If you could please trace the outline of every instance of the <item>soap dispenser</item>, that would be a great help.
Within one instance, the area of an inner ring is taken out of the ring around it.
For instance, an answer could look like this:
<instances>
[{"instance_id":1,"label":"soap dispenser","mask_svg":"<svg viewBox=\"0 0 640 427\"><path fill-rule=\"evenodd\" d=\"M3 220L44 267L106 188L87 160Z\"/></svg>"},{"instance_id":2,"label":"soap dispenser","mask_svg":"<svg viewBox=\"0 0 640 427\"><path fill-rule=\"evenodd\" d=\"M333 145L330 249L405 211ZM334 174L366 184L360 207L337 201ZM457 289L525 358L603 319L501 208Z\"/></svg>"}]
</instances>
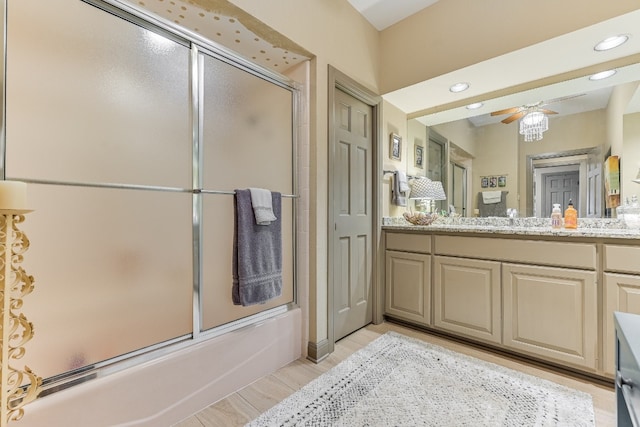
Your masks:
<instances>
[{"instance_id":1,"label":"soap dispenser","mask_svg":"<svg viewBox=\"0 0 640 427\"><path fill-rule=\"evenodd\" d=\"M565 210L564 223L564 227L568 229L577 229L577 212L573 205L572 201L570 198L567 209Z\"/></svg>"},{"instance_id":2,"label":"soap dispenser","mask_svg":"<svg viewBox=\"0 0 640 427\"><path fill-rule=\"evenodd\" d=\"M553 229L558 229L562 227L562 214L560 204L556 203L555 203L552 210L551 217L551 225Z\"/></svg>"}]
</instances>

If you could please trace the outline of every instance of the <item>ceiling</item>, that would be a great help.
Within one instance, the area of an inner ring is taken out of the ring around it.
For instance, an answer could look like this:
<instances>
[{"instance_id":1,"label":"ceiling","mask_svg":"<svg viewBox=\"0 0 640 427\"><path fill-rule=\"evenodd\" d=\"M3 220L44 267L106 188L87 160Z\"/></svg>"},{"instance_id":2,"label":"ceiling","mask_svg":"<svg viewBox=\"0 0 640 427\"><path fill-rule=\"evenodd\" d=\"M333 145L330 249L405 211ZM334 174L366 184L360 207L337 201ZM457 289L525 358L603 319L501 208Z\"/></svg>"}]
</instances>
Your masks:
<instances>
[{"instance_id":1,"label":"ceiling","mask_svg":"<svg viewBox=\"0 0 640 427\"><path fill-rule=\"evenodd\" d=\"M348 0L355 9L359 12L379 31L384 29L421 10L437 2L439 0Z\"/></svg>"}]
</instances>

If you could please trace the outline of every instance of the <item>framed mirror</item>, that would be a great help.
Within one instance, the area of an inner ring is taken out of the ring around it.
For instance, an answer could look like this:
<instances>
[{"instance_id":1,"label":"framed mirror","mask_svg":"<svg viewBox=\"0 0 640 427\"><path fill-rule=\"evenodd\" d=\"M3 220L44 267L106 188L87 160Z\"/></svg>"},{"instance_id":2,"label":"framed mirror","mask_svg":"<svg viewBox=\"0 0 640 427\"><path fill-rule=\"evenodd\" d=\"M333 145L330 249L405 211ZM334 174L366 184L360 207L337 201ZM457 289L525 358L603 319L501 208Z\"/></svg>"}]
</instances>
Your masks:
<instances>
[{"instance_id":1,"label":"framed mirror","mask_svg":"<svg viewBox=\"0 0 640 427\"><path fill-rule=\"evenodd\" d=\"M580 217L604 216L606 212L602 195L603 187L602 163L612 152L612 145L617 144L613 151L620 157L622 199L640 192L640 186L632 182L640 166L640 89L640 64L632 64L614 69L615 73L607 79L593 80L590 75L485 101L482 109L472 116L466 106L410 119L408 129L428 134L436 133L442 145L446 143L449 157L457 155L457 163L449 158L450 163L460 165L460 160L468 160L467 167L471 174L467 188L453 189L449 183L449 193L453 192L457 199L466 190L466 203L470 206L478 206L478 197L483 191L498 190L506 192L506 206L517 210L527 216L546 216L552 201L559 195L564 207L570 198L578 208ZM543 115L544 125L535 136L529 138L524 120L531 111ZM473 216L474 209L465 209L466 216ZM457 175L459 185L462 174Z\"/></svg>"}]
</instances>

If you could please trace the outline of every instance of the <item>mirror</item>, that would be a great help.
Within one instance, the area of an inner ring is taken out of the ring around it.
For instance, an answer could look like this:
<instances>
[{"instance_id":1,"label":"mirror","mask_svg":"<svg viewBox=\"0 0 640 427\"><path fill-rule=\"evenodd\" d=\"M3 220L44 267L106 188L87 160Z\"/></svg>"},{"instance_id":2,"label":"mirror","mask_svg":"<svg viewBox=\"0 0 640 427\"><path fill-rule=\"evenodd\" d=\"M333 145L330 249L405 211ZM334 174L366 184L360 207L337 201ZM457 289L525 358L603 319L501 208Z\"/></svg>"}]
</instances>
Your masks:
<instances>
[{"instance_id":1,"label":"mirror","mask_svg":"<svg viewBox=\"0 0 640 427\"><path fill-rule=\"evenodd\" d=\"M593 81L586 76L484 101L481 109L473 110L463 106L409 119L408 124L409 141L424 140L427 146L433 139L446 149L446 155L431 160L432 150L427 150L426 164L439 163L447 191L447 206L452 206L463 216L481 216L479 200L485 192L501 191L505 209L516 208L520 216L549 217L552 201L561 201L564 210L569 198L573 199L581 217L601 217L616 213L605 210L602 163L611 154L620 156L621 202L635 194L640 195L640 185L634 182L640 166L640 63L617 68L615 75L606 79ZM549 129L542 133L542 139L528 142L520 132L520 123L527 107L537 106L544 110Z\"/></svg>"}]
</instances>

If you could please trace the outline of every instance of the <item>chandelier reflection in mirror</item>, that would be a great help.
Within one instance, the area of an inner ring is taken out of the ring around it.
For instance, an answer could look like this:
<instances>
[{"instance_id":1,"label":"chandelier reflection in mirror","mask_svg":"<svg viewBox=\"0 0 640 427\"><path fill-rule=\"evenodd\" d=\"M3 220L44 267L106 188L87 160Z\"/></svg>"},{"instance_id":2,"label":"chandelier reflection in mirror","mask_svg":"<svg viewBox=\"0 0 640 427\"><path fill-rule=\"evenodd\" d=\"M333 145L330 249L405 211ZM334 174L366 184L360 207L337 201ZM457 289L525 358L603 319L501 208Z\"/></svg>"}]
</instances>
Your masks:
<instances>
[{"instance_id":1,"label":"chandelier reflection in mirror","mask_svg":"<svg viewBox=\"0 0 640 427\"><path fill-rule=\"evenodd\" d=\"M548 131L548 118L544 113L534 110L527 114L521 119L520 124L519 133L524 136L524 142L540 141L543 137L543 132Z\"/></svg>"}]
</instances>

